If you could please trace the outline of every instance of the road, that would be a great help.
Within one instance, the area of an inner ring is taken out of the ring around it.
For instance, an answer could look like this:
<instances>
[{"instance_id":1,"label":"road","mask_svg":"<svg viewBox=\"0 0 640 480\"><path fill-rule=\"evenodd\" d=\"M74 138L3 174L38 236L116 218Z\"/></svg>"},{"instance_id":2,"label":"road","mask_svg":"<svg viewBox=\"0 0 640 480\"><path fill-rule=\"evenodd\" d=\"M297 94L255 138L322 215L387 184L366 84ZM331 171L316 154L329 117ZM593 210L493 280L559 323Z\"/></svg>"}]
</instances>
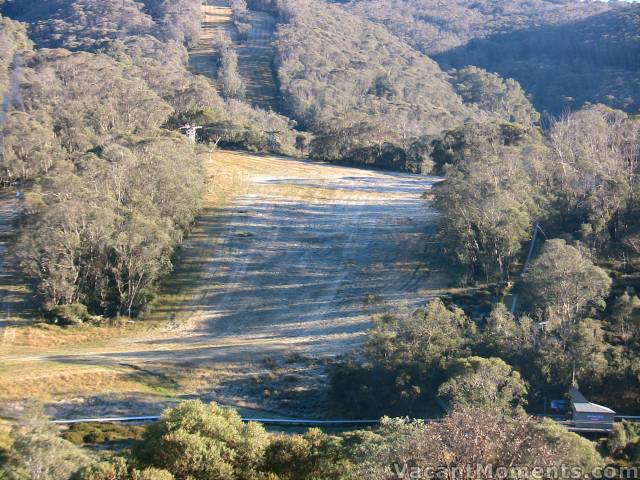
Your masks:
<instances>
[{"instance_id":1,"label":"road","mask_svg":"<svg viewBox=\"0 0 640 480\"><path fill-rule=\"evenodd\" d=\"M154 381L155 394L164 387L180 395L192 394L269 409L276 408L277 402L264 398L259 375L282 371L289 388L303 396L326 379L321 360L350 352L362 342L372 314L388 308L412 308L437 294L444 279L424 263L423 249L438 217L422 194L433 186L433 178L328 165L277 157L268 157L229 152L215 153L208 164L214 192L220 173L235 169L244 185L223 208L206 207L196 229L184 248L186 259L198 268L198 278L185 287L183 301L156 307L152 315L179 318L176 327L143 334L117 336L98 345L89 343L31 348L3 345L0 349L0 362L12 366L0 376L0 391L5 383L13 395L38 395L38 388L46 389L56 399L91 397L90 408L58 411L58 416L99 415L98 404L106 414L149 412L149 398L142 395L111 403L110 395L137 391L130 381L141 376ZM104 383L103 389L84 386L88 378L98 385L100 376L122 371L128 382Z\"/></svg>"}]
</instances>

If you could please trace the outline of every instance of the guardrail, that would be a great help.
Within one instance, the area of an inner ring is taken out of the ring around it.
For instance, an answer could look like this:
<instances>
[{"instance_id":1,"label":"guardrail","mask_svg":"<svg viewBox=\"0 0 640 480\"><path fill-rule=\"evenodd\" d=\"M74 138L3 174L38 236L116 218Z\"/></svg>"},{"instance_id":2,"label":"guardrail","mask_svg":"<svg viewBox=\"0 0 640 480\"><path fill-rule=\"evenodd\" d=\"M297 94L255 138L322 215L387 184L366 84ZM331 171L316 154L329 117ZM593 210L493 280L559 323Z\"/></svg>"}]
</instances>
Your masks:
<instances>
[{"instance_id":1,"label":"guardrail","mask_svg":"<svg viewBox=\"0 0 640 480\"><path fill-rule=\"evenodd\" d=\"M240 419L244 422L254 422L269 426L326 427L374 426L379 425L380 420L368 419L338 419L320 420L306 419L245 417ZM53 420L51 423L59 425L70 425L82 423L101 423L124 422L150 422L160 420L159 414L154 416L101 417L99 418L88 418ZM610 432L612 429L601 427L603 422L580 420L560 420L556 419L557 423L565 426L570 431L581 433L603 433ZM615 416L617 421L627 420L632 421L640 421L640 416ZM439 419L416 419L428 422L440 421Z\"/></svg>"},{"instance_id":2,"label":"guardrail","mask_svg":"<svg viewBox=\"0 0 640 480\"><path fill-rule=\"evenodd\" d=\"M265 418L242 418L242 422L253 422L260 423L264 425L283 426L337 426L378 425L380 420L353 420L349 419L329 420L289 419ZM59 425L69 425L81 423L101 423L124 422L137 422L156 421L160 419L160 416L131 416L127 417L111 417L89 418L54 420L50 422Z\"/></svg>"}]
</instances>

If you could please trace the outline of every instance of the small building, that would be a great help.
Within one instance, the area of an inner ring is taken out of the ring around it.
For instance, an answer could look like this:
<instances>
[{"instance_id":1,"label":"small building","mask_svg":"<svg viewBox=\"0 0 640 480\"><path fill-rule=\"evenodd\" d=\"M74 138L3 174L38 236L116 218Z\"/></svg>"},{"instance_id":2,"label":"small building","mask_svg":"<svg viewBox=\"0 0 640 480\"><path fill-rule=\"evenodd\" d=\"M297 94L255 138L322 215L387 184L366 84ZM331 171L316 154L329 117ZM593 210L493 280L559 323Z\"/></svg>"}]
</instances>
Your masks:
<instances>
[{"instance_id":1,"label":"small building","mask_svg":"<svg viewBox=\"0 0 640 480\"><path fill-rule=\"evenodd\" d=\"M612 430L615 419L615 412L610 408L597 404L588 401L577 388L572 388L570 393L572 413L573 427L579 429Z\"/></svg>"}]
</instances>

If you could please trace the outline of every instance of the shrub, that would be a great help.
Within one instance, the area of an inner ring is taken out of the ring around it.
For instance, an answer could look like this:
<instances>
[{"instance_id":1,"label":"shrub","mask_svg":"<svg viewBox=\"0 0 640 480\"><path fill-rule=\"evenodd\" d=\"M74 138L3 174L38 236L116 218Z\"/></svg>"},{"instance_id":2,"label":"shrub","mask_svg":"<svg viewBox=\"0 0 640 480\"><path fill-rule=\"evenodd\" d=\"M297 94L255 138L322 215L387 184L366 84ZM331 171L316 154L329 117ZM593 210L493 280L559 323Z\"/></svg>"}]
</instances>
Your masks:
<instances>
[{"instance_id":1,"label":"shrub","mask_svg":"<svg viewBox=\"0 0 640 480\"><path fill-rule=\"evenodd\" d=\"M73 325L79 325L91 320L91 317L86 306L79 303L71 303L73 304L57 305L51 309L50 314L52 323L64 326Z\"/></svg>"}]
</instances>

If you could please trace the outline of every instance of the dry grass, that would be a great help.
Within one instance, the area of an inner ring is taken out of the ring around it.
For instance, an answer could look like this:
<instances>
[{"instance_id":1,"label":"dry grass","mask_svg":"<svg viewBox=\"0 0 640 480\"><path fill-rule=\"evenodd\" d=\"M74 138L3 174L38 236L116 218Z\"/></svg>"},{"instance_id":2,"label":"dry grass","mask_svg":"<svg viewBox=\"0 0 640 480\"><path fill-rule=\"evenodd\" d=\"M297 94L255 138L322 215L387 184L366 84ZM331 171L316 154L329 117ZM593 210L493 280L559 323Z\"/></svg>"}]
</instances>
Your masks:
<instances>
[{"instance_id":1,"label":"dry grass","mask_svg":"<svg viewBox=\"0 0 640 480\"><path fill-rule=\"evenodd\" d=\"M0 372L0 399L5 401L20 400L27 398L36 398L42 401L49 401L72 396L90 395L99 392L103 394L124 392L147 393L160 393L164 395L170 393L170 389L158 383L152 378L146 378L134 370L126 367L101 367L46 361L21 362L5 362Z\"/></svg>"},{"instance_id":2,"label":"dry grass","mask_svg":"<svg viewBox=\"0 0 640 480\"><path fill-rule=\"evenodd\" d=\"M108 345L113 339L125 337L143 337L164 330L166 324L155 321L147 321L108 326L97 326L89 325L71 326L62 328L57 326L43 323L29 324L19 324L3 329L0 333L0 355L23 355L36 354L41 355L48 352L57 353L63 348L65 352L72 353L75 349L98 348Z\"/></svg>"}]
</instances>

